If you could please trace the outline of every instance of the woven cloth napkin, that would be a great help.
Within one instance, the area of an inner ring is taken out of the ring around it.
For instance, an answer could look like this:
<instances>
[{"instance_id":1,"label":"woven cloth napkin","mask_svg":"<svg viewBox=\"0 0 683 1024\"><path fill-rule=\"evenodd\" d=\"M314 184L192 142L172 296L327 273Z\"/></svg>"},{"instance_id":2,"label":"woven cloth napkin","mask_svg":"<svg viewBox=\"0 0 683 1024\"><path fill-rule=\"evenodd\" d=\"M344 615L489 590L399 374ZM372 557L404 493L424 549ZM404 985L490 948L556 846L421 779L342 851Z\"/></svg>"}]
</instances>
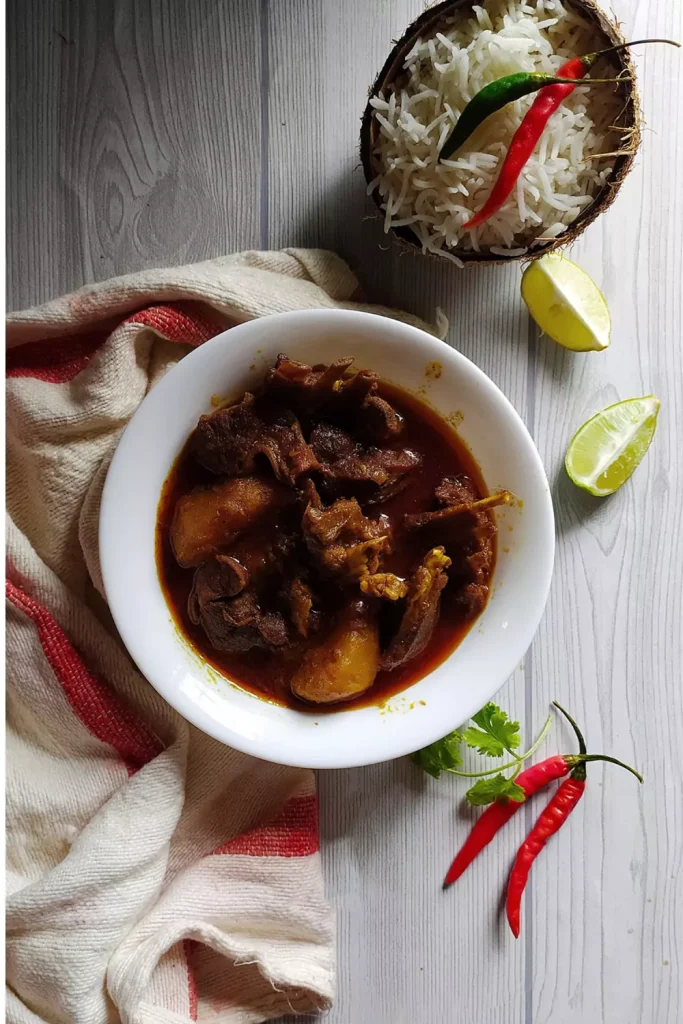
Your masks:
<instances>
[{"instance_id":1,"label":"woven cloth napkin","mask_svg":"<svg viewBox=\"0 0 683 1024\"><path fill-rule=\"evenodd\" d=\"M7 737L7 1018L10 1024L115 1024L183 1024L193 1020L230 1024L250 1024L288 1013L327 1009L335 992L334 917L323 895L314 782L311 772L274 765L231 750L194 729L170 708L136 670L117 637L105 603L98 564L97 529L100 492L119 434L149 389L186 352L234 324L276 311L320 307L365 308L434 330L409 315L357 303L358 282L345 263L328 251L291 249L280 252L248 252L185 267L147 271L102 283L8 318Z\"/></svg>"}]
</instances>

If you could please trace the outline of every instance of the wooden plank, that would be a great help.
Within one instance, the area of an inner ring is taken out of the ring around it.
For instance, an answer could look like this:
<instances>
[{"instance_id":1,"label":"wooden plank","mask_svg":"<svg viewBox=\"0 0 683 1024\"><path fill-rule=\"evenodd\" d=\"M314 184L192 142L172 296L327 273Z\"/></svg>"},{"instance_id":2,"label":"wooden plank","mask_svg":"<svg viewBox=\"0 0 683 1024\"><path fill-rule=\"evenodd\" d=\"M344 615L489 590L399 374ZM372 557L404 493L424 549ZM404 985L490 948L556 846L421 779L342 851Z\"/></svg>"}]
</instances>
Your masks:
<instances>
[{"instance_id":1,"label":"wooden plank","mask_svg":"<svg viewBox=\"0 0 683 1024\"><path fill-rule=\"evenodd\" d=\"M679 445L683 392L680 351L683 262L678 232L683 221L683 203L671 173L683 156L680 132L672 132L683 97L679 54L666 48L641 48L636 59L647 125L640 157L614 206L574 247L571 255L592 274L608 299L614 320L613 345L605 354L575 357L542 340L537 341L538 388L533 428L553 484L560 540L550 607L536 644L533 702L537 715L553 696L568 702L587 730L588 747L616 755L644 770L646 787L613 766L590 766L587 795L561 842L550 845L535 867L526 939L533 962L531 1021L552 1024L581 1020L620 1024L660 1021L672 1024L683 1016L680 975L683 928L681 769L676 747L683 721L683 695L681 691L683 542L681 534L683 479ZM576 490L563 475L562 460L569 437L588 416L611 402L653 392L663 400L658 430L650 453L629 484L609 500L598 501ZM623 0L616 7L626 37L661 36L680 38L683 30L681 5L654 8Z\"/></svg>"},{"instance_id":2,"label":"wooden plank","mask_svg":"<svg viewBox=\"0 0 683 1024\"><path fill-rule=\"evenodd\" d=\"M27 306L93 281L151 266L189 262L260 244L261 48L259 0L245 0L227 5L208 0L126 0L72 3L68 0L12 0L9 6L8 73L8 298L11 309Z\"/></svg>"},{"instance_id":3,"label":"wooden plank","mask_svg":"<svg viewBox=\"0 0 683 1024\"><path fill-rule=\"evenodd\" d=\"M368 1020L382 1024L407 1024L458 1019L493 1020L504 1005L507 1023L524 1021L524 948L509 941L502 928L497 895L505 871L524 835L521 816L501 836L497 846L472 867L453 890L442 894L441 886L448 863L473 821L473 814L461 807L463 783L450 777L435 781L423 776L406 760L359 770L319 774L322 821L323 860L327 884L338 914L339 997L329 1019L337 1024ZM523 716L524 672L520 670L500 697L515 715Z\"/></svg>"},{"instance_id":4,"label":"wooden plank","mask_svg":"<svg viewBox=\"0 0 683 1024\"><path fill-rule=\"evenodd\" d=\"M496 851L474 866L451 893L441 894L441 883L450 858L473 820L458 807L464 788L453 779L427 780L406 761L347 772L319 774L324 867L339 919L339 998L330 1018L331 1024L412 1024L451 1020L498 1020L504 1006L506 1024L517 1024L525 1019L524 944L515 944L501 929L496 898L508 864L524 833L521 817L500 838ZM527 409L528 331L518 296L519 269L497 268L466 272L390 248L368 198L358 160L358 132L368 88L395 39L423 7L415 0L377 3L288 0L269 5L269 237L271 247L293 244L335 248L355 269L370 300L406 308L433 321L438 305L452 322L448 341L476 362L501 385L523 416ZM499 697L512 712L524 719L525 671L521 667Z\"/></svg>"}]
</instances>

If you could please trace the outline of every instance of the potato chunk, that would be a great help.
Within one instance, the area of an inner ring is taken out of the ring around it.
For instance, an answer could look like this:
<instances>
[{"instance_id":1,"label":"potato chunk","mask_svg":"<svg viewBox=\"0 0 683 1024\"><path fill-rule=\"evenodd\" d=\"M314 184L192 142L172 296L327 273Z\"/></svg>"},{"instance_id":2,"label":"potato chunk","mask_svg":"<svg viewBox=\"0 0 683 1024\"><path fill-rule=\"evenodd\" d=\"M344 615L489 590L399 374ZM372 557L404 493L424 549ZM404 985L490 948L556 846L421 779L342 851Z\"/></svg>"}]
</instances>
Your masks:
<instances>
[{"instance_id":1,"label":"potato chunk","mask_svg":"<svg viewBox=\"0 0 683 1024\"><path fill-rule=\"evenodd\" d=\"M209 487L197 487L179 499L176 506L170 533L172 546L178 563L184 567L196 566L226 547L241 533L292 499L288 491L276 482L256 476L247 476L227 480Z\"/></svg>"},{"instance_id":2,"label":"potato chunk","mask_svg":"<svg viewBox=\"0 0 683 1024\"><path fill-rule=\"evenodd\" d=\"M380 657L379 632L377 621L364 602L356 600L352 602L342 611L333 630L323 642L307 651L291 682L292 691L298 697L309 702L328 704L350 700L361 694L371 686L379 669Z\"/></svg>"}]
</instances>

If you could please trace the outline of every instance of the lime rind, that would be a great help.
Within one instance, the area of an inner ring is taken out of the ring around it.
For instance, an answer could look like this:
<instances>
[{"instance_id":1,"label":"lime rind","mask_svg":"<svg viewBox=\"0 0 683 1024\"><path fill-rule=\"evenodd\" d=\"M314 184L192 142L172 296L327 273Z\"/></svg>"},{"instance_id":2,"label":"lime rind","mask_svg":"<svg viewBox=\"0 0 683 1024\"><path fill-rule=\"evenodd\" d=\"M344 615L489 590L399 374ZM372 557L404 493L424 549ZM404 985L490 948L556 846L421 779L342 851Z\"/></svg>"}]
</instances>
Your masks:
<instances>
[{"instance_id":1,"label":"lime rind","mask_svg":"<svg viewBox=\"0 0 683 1024\"><path fill-rule=\"evenodd\" d=\"M613 493L628 480L642 460L650 445L655 432L660 403L653 394L640 398L623 400L600 411L583 424L572 438L565 457L565 468L570 479L579 487L600 498Z\"/></svg>"}]
</instances>

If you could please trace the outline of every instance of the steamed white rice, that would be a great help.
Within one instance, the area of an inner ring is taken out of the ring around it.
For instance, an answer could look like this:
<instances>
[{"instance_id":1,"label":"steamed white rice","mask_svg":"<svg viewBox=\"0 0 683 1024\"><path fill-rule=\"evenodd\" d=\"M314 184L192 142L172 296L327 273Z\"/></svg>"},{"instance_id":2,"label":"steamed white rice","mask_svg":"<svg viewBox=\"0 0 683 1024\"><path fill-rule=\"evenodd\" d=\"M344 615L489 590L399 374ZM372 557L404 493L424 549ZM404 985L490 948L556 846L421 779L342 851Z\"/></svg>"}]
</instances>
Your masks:
<instances>
[{"instance_id":1,"label":"steamed white rice","mask_svg":"<svg viewBox=\"0 0 683 1024\"><path fill-rule=\"evenodd\" d=\"M610 130L620 110L614 88L608 85L578 86L552 117L510 197L498 213L472 233L461 228L484 203L498 174L513 134L536 96L532 95L511 103L487 120L452 158L437 164L437 155L469 99L488 82L518 71L555 72L568 58L600 48L593 29L559 0L484 0L472 11L445 22L432 37L419 39L405 58L406 81L400 90L370 100L379 131L372 159L377 174L367 190L379 189L386 231L396 227L410 227L426 252L439 253L460 264L448 248L514 255L524 254L536 241L560 236L604 185L614 166L613 152L618 146L618 134Z\"/></svg>"}]
</instances>

